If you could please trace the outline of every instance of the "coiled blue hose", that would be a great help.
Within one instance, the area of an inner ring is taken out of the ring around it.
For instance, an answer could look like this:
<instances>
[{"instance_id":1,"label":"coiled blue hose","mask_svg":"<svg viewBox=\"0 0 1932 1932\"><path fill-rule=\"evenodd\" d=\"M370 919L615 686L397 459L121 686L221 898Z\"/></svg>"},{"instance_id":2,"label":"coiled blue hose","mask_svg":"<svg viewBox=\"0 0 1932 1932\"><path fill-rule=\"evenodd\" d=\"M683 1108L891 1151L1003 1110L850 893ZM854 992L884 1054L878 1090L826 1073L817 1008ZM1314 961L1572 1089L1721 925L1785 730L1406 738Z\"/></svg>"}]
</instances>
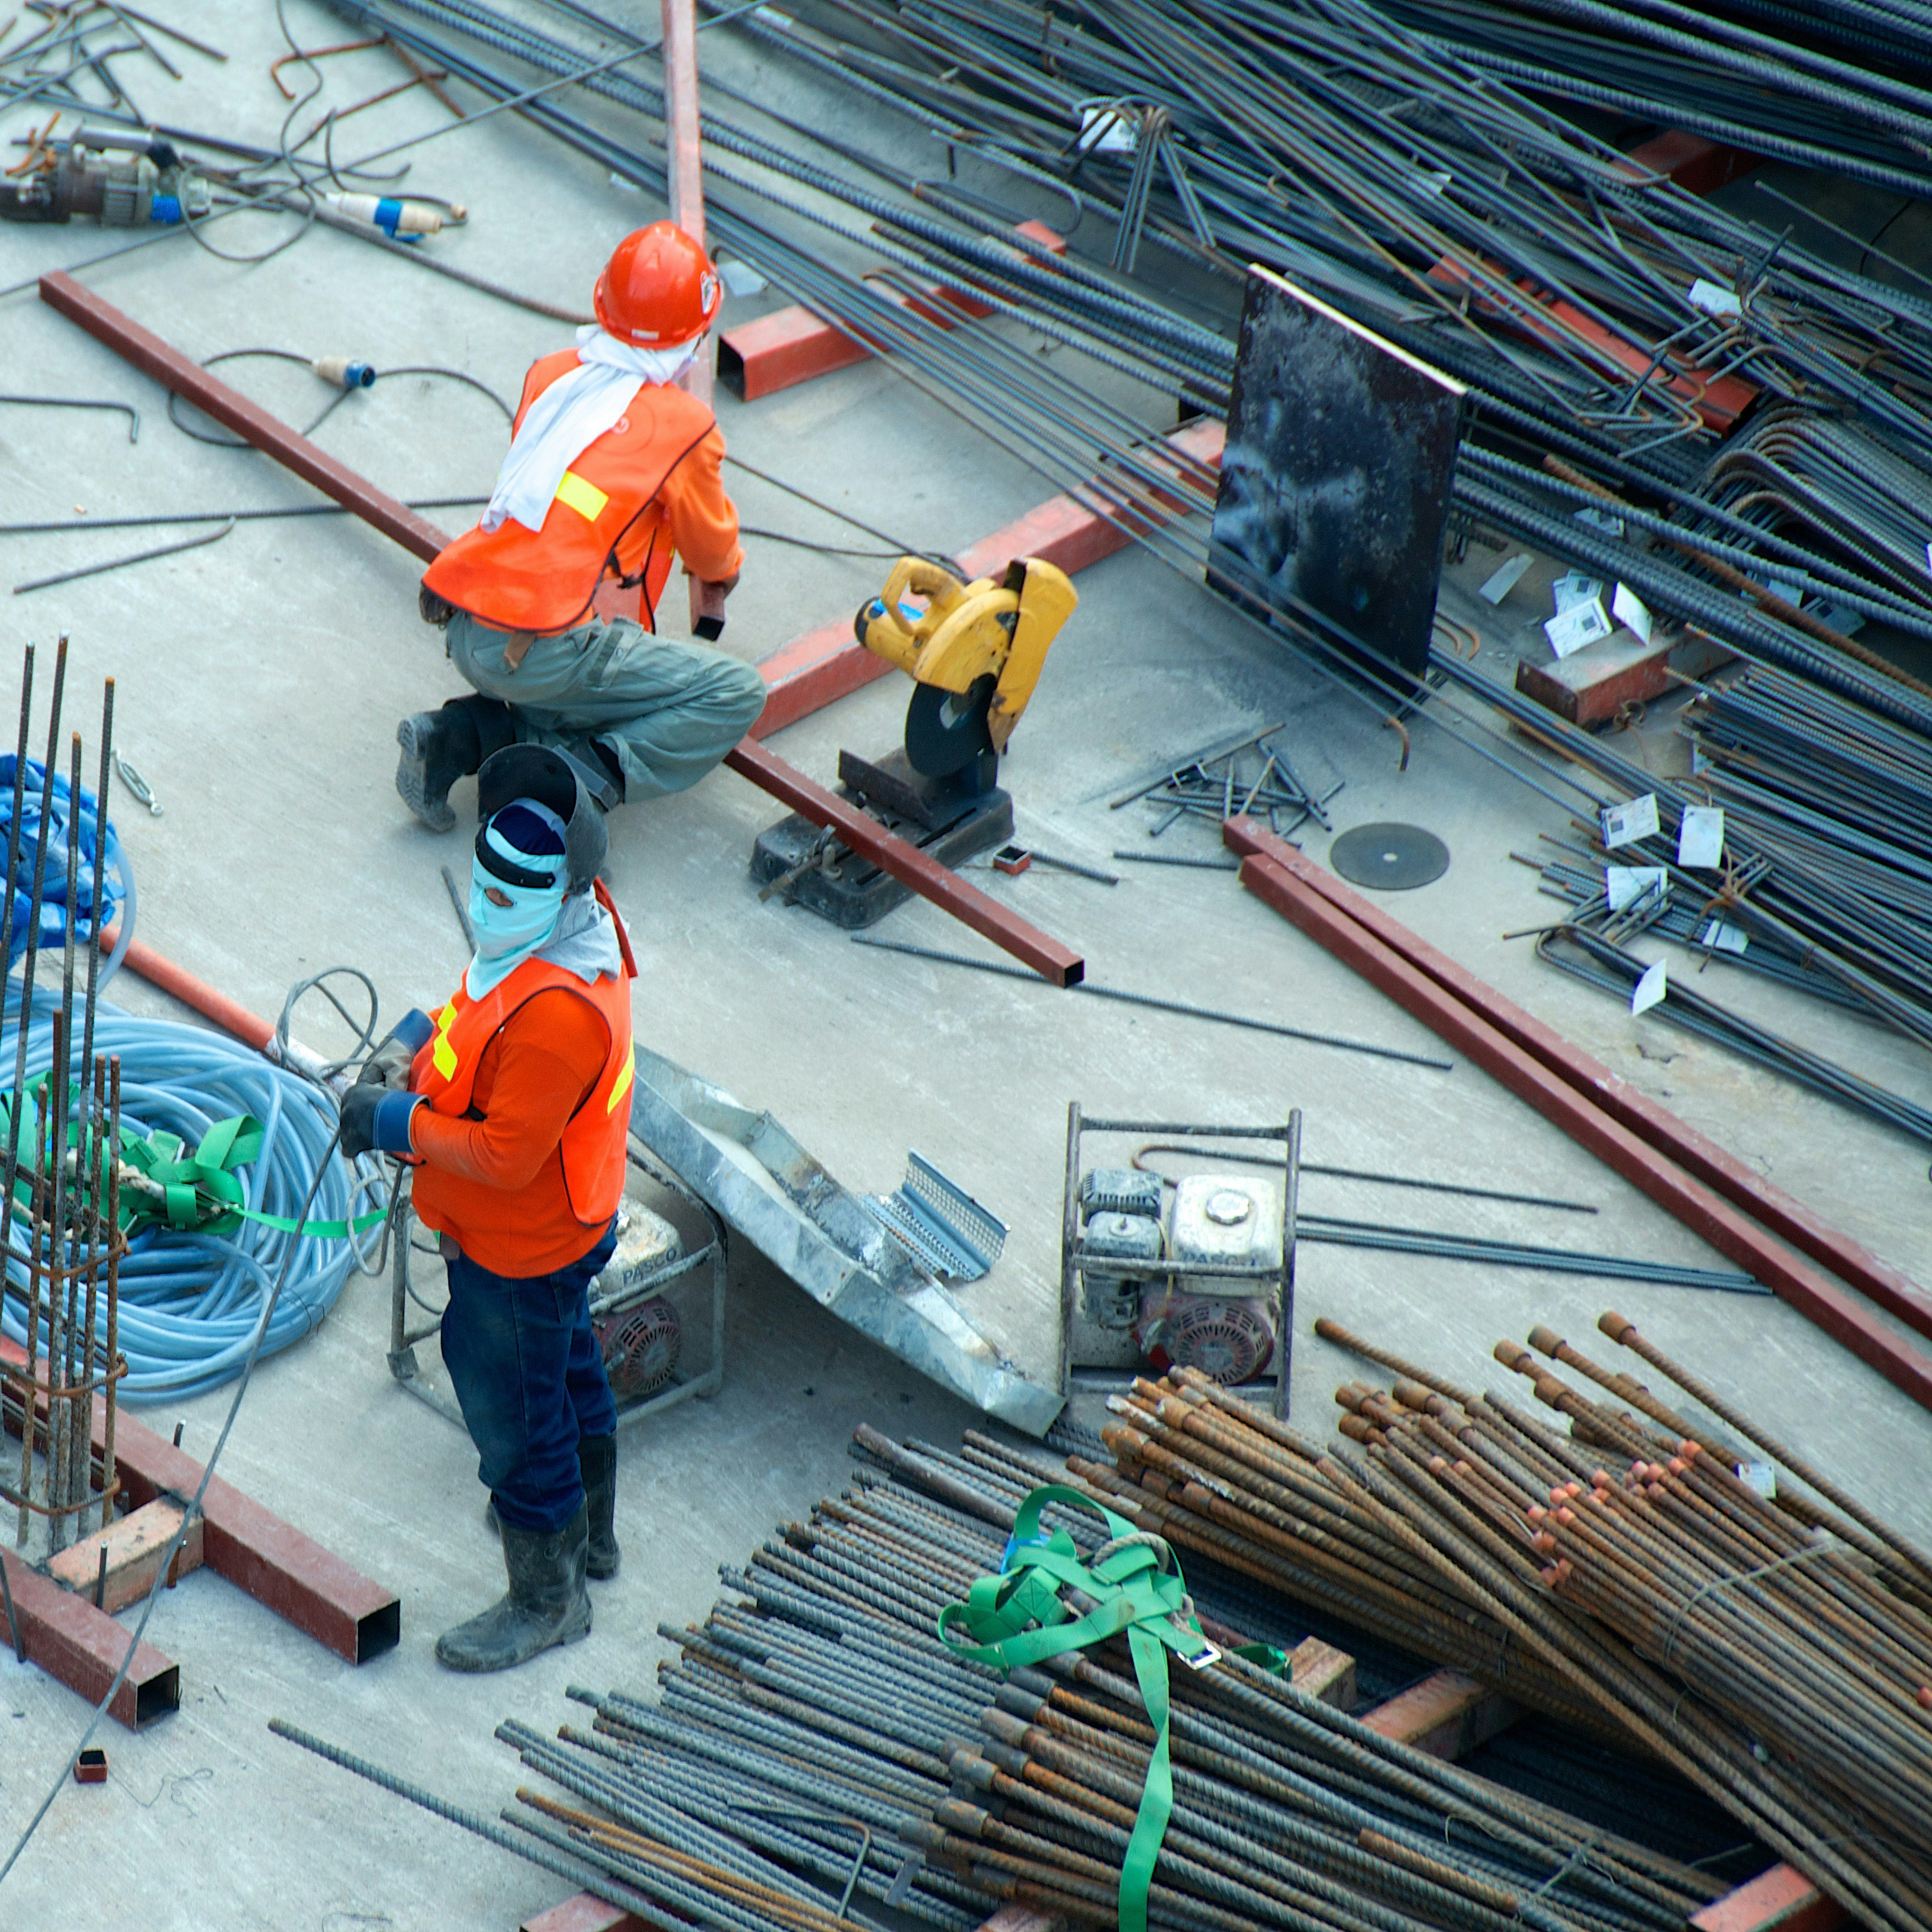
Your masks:
<instances>
[{"instance_id":1,"label":"coiled blue hose","mask_svg":"<svg viewBox=\"0 0 1932 1932\"><path fill-rule=\"evenodd\" d=\"M313 1220L346 1219L358 1192L347 1166L331 1151L338 1108L325 1090L272 1064L253 1049L206 1028L131 1015L104 1000L97 1010L94 1051L121 1058L123 1126L176 1132L192 1146L217 1120L249 1112L265 1124L261 1155L240 1172L250 1208L292 1218L298 1213L319 1162L329 1164L310 1212ZM262 1300L270 1292L293 1237L245 1222L241 1231L226 1237L151 1228L134 1236L121 1265L118 1346L129 1366L121 1397L134 1401L206 1394L239 1373ZM265 1355L302 1339L318 1325L337 1299L356 1257L348 1241L303 1238L262 1348ZM8 1288L0 1325L14 1341L25 1345L28 1232L17 1216L10 1221L6 1264ZM27 1043L29 1079L49 1067L58 994L37 988ZM0 1078L10 1083L16 1043L10 1026L0 1037ZM69 1073L78 1078L80 1044L76 1037ZM105 1345L105 1311L97 1318L97 1338Z\"/></svg>"}]
</instances>

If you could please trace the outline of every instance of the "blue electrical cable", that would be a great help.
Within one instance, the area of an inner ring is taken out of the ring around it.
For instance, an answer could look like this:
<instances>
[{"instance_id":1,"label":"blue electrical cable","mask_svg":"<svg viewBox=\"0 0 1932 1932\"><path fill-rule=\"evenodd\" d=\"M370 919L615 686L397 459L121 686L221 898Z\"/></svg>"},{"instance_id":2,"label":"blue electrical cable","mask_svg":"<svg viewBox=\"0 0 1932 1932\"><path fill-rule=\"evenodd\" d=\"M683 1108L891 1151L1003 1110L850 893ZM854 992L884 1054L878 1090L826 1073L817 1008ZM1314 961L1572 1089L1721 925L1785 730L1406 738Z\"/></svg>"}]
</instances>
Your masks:
<instances>
[{"instance_id":1,"label":"blue electrical cable","mask_svg":"<svg viewBox=\"0 0 1932 1932\"><path fill-rule=\"evenodd\" d=\"M345 1220L368 1192L382 1203L382 1183L358 1178L332 1150L339 1112L332 1094L225 1035L204 1028L133 1015L103 1000L96 1009L94 1052L120 1058L123 1128L176 1133L192 1147L217 1120L250 1113L265 1124L261 1154L239 1173L249 1209L292 1218L301 1207L320 1162L328 1163L310 1209L314 1221ZM136 1402L206 1394L241 1372L264 1298L271 1292L292 1240L289 1234L249 1222L230 1236L150 1227L133 1236L120 1268L118 1345L128 1365L120 1398ZM41 927L41 954L27 1036L28 1079L38 1078L52 1064L52 1021L62 1004L57 983L64 934L67 787L57 773ZM358 1244L303 1236L261 1348L266 1355L303 1338L328 1314L360 1254ZM132 869L108 820L104 868L94 866L94 800L83 790L76 926L82 940L90 935L98 875L103 920L119 920L114 947L100 964L100 986L117 970L134 935L137 898ZM9 1217L0 1331L24 1346L29 1244L25 1222ZM40 767L29 764L20 869L30 879L39 817ZM10 1081L15 1063L19 987L9 985L0 1034L0 1078ZM0 755L0 842L5 838L14 760ZM28 905L16 891L14 959L24 950ZM80 1077L82 1028L71 1026L69 1078ZM97 1344L105 1347L105 1310L97 1316Z\"/></svg>"},{"instance_id":2,"label":"blue electrical cable","mask_svg":"<svg viewBox=\"0 0 1932 1932\"><path fill-rule=\"evenodd\" d=\"M320 1162L328 1162L310 1212L316 1221L348 1219L360 1189L332 1150L338 1110L327 1090L270 1062L254 1050L206 1028L132 1015L104 1000L97 1010L94 1051L121 1059L123 1128L173 1132L193 1146L216 1120L248 1112L265 1124L262 1153L238 1173L249 1208L289 1218L297 1214ZM151 1227L133 1236L119 1268L118 1346L128 1365L120 1397L133 1401L202 1394L224 1384L242 1370L263 1299L271 1292L292 1237L250 1222L230 1237ZM335 1303L356 1258L349 1241L303 1237L261 1349L266 1355L310 1334ZM10 1221L5 1265L8 1288L0 1324L14 1342L25 1345L28 1232L17 1216ZM37 988L27 1044L30 1079L50 1066L59 994ZM10 1069L16 1047L10 1025L0 1039L0 1065ZM69 1077L80 1076L77 1037ZM97 1322L98 1339L104 1344L104 1310Z\"/></svg>"}]
</instances>

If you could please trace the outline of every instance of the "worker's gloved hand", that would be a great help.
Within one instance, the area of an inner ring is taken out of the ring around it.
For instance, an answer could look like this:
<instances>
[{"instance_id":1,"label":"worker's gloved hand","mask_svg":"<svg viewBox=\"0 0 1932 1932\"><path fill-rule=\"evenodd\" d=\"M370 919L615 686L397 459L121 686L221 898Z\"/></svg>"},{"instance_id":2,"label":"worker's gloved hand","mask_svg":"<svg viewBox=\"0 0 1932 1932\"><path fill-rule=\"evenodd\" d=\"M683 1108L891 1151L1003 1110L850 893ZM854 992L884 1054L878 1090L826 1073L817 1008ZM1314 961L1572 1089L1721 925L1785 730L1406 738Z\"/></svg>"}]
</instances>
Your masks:
<instances>
[{"instance_id":1,"label":"worker's gloved hand","mask_svg":"<svg viewBox=\"0 0 1932 1932\"><path fill-rule=\"evenodd\" d=\"M358 1073L356 1083L398 1090L406 1088L410 1072L416 1054L432 1036L435 1024L428 1015L420 1010L412 1010L374 1050Z\"/></svg>"},{"instance_id":2,"label":"worker's gloved hand","mask_svg":"<svg viewBox=\"0 0 1932 1932\"><path fill-rule=\"evenodd\" d=\"M426 1097L418 1094L388 1091L374 1084L357 1084L347 1090L342 1100L340 1145L343 1154L351 1160L364 1153L374 1152L407 1156L412 1154L410 1136L411 1116Z\"/></svg>"}]
</instances>

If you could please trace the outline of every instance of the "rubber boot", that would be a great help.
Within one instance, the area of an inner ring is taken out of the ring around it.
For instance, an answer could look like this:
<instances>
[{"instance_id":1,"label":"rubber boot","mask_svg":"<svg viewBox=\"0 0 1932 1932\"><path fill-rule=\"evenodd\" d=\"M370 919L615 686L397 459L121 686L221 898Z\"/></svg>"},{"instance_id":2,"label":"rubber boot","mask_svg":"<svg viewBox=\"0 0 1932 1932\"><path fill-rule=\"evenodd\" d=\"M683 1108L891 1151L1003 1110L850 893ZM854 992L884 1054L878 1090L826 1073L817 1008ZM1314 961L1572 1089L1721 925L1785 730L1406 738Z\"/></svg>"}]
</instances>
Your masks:
<instances>
[{"instance_id":1,"label":"rubber boot","mask_svg":"<svg viewBox=\"0 0 1932 1932\"><path fill-rule=\"evenodd\" d=\"M614 1532L616 1436L579 1439L578 1460L590 1525L586 1574L592 1580L607 1580L619 1574L622 1555ZM500 1522L492 1495L487 1504L483 1523L493 1536L500 1533Z\"/></svg>"},{"instance_id":2,"label":"rubber boot","mask_svg":"<svg viewBox=\"0 0 1932 1932\"><path fill-rule=\"evenodd\" d=\"M592 1612L585 1582L589 1538L588 1510L581 1506L569 1524L557 1532L531 1532L503 1522L501 1534L508 1587L506 1595L488 1610L441 1635L436 1646L436 1660L447 1668L471 1673L496 1671L519 1666L550 1646L578 1641L590 1632Z\"/></svg>"},{"instance_id":3,"label":"rubber boot","mask_svg":"<svg viewBox=\"0 0 1932 1932\"><path fill-rule=\"evenodd\" d=\"M614 1531L616 1466L616 1438L613 1434L580 1439L578 1452L589 1521L587 1574L592 1580L605 1580L617 1576L622 1555Z\"/></svg>"},{"instance_id":4,"label":"rubber boot","mask_svg":"<svg viewBox=\"0 0 1932 1932\"><path fill-rule=\"evenodd\" d=\"M399 794L418 818L434 832L452 830L456 818L448 802L448 791L457 779L474 774L488 755L515 742L514 727L508 705L473 694L447 701L437 712L416 713L399 723L395 736L401 752L394 782Z\"/></svg>"}]
</instances>

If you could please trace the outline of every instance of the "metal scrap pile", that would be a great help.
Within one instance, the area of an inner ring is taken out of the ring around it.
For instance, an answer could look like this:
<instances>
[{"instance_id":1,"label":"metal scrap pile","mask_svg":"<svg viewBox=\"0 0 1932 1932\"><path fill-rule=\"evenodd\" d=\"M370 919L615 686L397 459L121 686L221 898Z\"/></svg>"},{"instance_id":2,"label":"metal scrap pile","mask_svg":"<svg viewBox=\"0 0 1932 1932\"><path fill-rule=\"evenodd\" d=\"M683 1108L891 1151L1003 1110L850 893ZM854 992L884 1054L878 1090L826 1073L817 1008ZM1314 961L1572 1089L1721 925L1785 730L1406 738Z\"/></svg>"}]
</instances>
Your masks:
<instances>
[{"instance_id":1,"label":"metal scrap pile","mask_svg":"<svg viewBox=\"0 0 1932 1932\"><path fill-rule=\"evenodd\" d=\"M1620 1317L1600 1323L1779 1467L1741 1462L1735 1448L1541 1328L1534 1346L1608 1392L1595 1401L1514 1343L1495 1352L1570 1424L1567 1436L1494 1395L1466 1392L1323 1322L1317 1332L1394 1372L1388 1392L1348 1383L1336 1393L1352 1448L1316 1443L1184 1371L1113 1403L1120 1421L1106 1432L1118 1471L1076 1459L1070 1466L1160 1534L1322 1605L1348 1605L1372 1630L1480 1676L1537 1708L1616 1732L1685 1776L1866 1923L1919 1932L1932 1922L1932 1865L1922 1828L1932 1760L1932 1561L1647 1343Z\"/></svg>"}]
</instances>

